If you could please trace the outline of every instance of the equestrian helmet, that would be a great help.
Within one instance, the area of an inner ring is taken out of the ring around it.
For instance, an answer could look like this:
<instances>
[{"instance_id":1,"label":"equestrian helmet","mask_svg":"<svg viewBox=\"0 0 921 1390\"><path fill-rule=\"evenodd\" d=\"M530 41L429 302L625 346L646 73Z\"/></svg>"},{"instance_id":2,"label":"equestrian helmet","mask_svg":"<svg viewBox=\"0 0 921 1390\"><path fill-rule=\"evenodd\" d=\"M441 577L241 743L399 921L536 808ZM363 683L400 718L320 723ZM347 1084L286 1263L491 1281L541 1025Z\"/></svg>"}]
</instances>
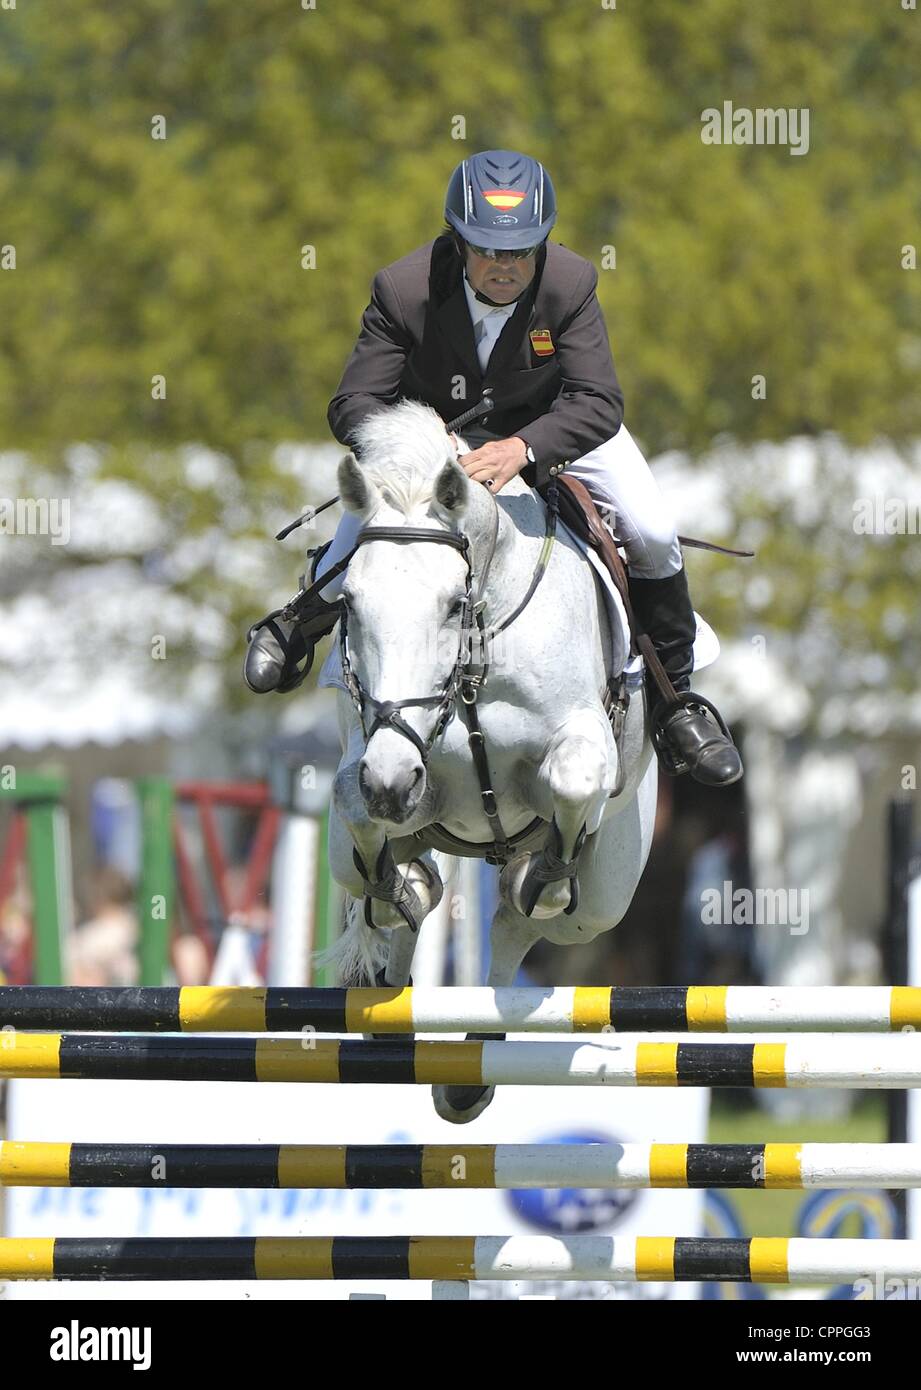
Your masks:
<instances>
[{"instance_id":1,"label":"equestrian helmet","mask_svg":"<svg viewBox=\"0 0 921 1390\"><path fill-rule=\"evenodd\" d=\"M538 245L546 240L556 220L557 212L555 192L549 176L541 163L521 153L504 150L492 150L478 153L460 163L452 174L446 195L445 219L463 241L490 250L516 250Z\"/></svg>"}]
</instances>

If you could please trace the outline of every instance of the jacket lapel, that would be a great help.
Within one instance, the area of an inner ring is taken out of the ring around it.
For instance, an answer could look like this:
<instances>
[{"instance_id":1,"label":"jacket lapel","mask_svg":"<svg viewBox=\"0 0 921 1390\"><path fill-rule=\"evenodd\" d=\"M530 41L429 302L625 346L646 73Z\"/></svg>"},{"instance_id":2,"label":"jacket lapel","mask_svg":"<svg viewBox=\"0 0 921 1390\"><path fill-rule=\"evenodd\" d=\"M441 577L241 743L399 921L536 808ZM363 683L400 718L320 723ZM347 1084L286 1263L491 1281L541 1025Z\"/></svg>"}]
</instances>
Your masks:
<instances>
[{"instance_id":1,"label":"jacket lapel","mask_svg":"<svg viewBox=\"0 0 921 1390\"><path fill-rule=\"evenodd\" d=\"M473 327L462 283L459 281L455 289L443 302L436 311L436 320L449 347L462 361L473 381L478 385L483 378L477 355ZM508 323L502 335L508 330ZM498 343L493 350L494 356Z\"/></svg>"},{"instance_id":2,"label":"jacket lapel","mask_svg":"<svg viewBox=\"0 0 921 1390\"><path fill-rule=\"evenodd\" d=\"M487 380L503 371L520 346L535 312L533 291L529 288L517 304L515 312L507 321L494 346L488 362L486 376Z\"/></svg>"}]
</instances>

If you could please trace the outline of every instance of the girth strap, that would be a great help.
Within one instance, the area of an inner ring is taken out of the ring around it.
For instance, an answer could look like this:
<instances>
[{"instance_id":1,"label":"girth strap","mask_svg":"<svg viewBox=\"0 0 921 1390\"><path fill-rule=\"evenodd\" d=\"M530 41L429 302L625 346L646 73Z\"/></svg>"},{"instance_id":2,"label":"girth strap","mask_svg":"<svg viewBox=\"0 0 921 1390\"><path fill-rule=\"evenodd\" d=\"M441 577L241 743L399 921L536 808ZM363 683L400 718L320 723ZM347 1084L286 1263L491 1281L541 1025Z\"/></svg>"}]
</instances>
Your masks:
<instances>
[{"instance_id":1,"label":"girth strap","mask_svg":"<svg viewBox=\"0 0 921 1390\"><path fill-rule=\"evenodd\" d=\"M494 842L469 841L455 835L438 822L432 822L421 830L413 832L413 837L426 847L459 857L482 858L490 864L500 864L495 852ZM510 858L516 851L538 847L538 838L546 829L548 822L536 815L526 826L508 836L507 845Z\"/></svg>"},{"instance_id":2,"label":"girth strap","mask_svg":"<svg viewBox=\"0 0 921 1390\"><path fill-rule=\"evenodd\" d=\"M509 844L498 810L497 800L493 786L485 739L479 721L476 703L478 687L462 681L460 693L459 709L468 733L468 743L480 787L482 806L493 836L493 855L486 857L488 861L503 864L508 860Z\"/></svg>"}]
</instances>

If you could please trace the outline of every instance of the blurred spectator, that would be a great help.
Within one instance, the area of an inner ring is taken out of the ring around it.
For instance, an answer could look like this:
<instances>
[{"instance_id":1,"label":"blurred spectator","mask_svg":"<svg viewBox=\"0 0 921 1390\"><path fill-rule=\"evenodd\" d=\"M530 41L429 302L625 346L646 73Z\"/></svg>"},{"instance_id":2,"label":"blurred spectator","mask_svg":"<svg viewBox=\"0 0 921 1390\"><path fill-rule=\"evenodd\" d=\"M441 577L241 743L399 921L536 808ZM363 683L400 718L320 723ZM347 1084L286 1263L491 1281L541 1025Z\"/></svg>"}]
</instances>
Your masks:
<instances>
[{"instance_id":1,"label":"blurred spectator","mask_svg":"<svg viewBox=\"0 0 921 1390\"><path fill-rule=\"evenodd\" d=\"M141 836L140 809L136 787L128 778L102 777L95 782L91 790L90 823L96 860L101 864L112 865L128 877L136 878L140 870L141 854Z\"/></svg>"},{"instance_id":2,"label":"blurred spectator","mask_svg":"<svg viewBox=\"0 0 921 1390\"><path fill-rule=\"evenodd\" d=\"M203 985L210 982L210 964L207 951L198 937L191 932L177 932L173 942L171 961L178 985L183 986Z\"/></svg>"},{"instance_id":3,"label":"blurred spectator","mask_svg":"<svg viewBox=\"0 0 921 1390\"><path fill-rule=\"evenodd\" d=\"M720 982L738 983L751 981L755 975L754 958L755 931L752 921L727 919L724 910L726 895L731 900L736 889L749 887L749 875L743 835L737 829L723 829L696 848L689 860L681 909L681 941L680 982L698 985ZM719 911L707 913L703 910L706 894L719 897Z\"/></svg>"},{"instance_id":4,"label":"blurred spectator","mask_svg":"<svg viewBox=\"0 0 921 1390\"><path fill-rule=\"evenodd\" d=\"M139 935L134 886L122 872L110 866L102 866L95 871L91 893L92 915L89 920L79 925L65 947L65 974L70 984L84 986L130 986L139 983L138 943Z\"/></svg>"},{"instance_id":5,"label":"blurred spectator","mask_svg":"<svg viewBox=\"0 0 921 1390\"><path fill-rule=\"evenodd\" d=\"M17 867L15 881L9 894L0 904L0 982L18 985L28 983L30 978L32 946L31 897L25 865L21 864Z\"/></svg>"}]
</instances>

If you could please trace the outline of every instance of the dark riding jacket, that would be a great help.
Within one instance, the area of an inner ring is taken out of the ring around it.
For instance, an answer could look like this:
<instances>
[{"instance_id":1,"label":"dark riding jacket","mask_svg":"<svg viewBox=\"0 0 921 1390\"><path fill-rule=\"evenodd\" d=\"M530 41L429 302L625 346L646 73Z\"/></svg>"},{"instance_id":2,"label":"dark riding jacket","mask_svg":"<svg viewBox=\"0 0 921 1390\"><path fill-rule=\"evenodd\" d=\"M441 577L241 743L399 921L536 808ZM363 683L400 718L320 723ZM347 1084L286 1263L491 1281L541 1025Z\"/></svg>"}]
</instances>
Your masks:
<instances>
[{"instance_id":1,"label":"dark riding jacket","mask_svg":"<svg viewBox=\"0 0 921 1390\"><path fill-rule=\"evenodd\" d=\"M463 268L450 236L444 234L376 273L370 303L363 314L360 333L328 411L329 427L340 442L350 447L354 428L370 413L407 397L431 405L447 423L480 400L485 387L491 391L496 407L461 432L471 445L516 435L532 448L536 463L521 470L529 485L541 485L567 461L578 458L617 433L623 418L623 398L614 368L605 322L596 296L597 272L591 263L561 245L548 243L540 250L534 279L521 296L493 347L484 375L478 363L473 327L462 282Z\"/></svg>"}]
</instances>

